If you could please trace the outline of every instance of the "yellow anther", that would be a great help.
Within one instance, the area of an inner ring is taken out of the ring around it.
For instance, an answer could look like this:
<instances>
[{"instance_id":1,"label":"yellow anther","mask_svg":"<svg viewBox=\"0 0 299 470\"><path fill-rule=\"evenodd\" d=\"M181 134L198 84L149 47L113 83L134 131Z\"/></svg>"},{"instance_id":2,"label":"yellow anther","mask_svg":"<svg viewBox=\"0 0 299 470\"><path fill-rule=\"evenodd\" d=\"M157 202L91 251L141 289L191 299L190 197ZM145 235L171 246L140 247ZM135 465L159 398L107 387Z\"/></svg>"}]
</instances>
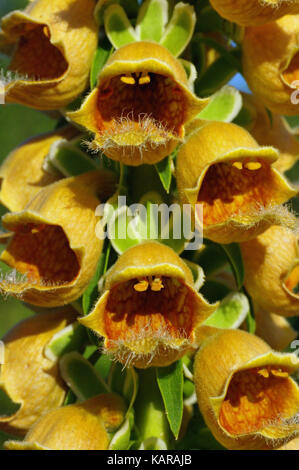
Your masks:
<instances>
[{"instance_id":1,"label":"yellow anther","mask_svg":"<svg viewBox=\"0 0 299 470\"><path fill-rule=\"evenodd\" d=\"M258 369L258 374L264 377L265 378L269 378L269 374L270 375L268 370L266 369L260 369L259 371Z\"/></svg>"},{"instance_id":2,"label":"yellow anther","mask_svg":"<svg viewBox=\"0 0 299 470\"><path fill-rule=\"evenodd\" d=\"M46 37L49 38L50 38L49 28L46 26L43 27L43 32Z\"/></svg>"},{"instance_id":3,"label":"yellow anther","mask_svg":"<svg viewBox=\"0 0 299 470\"><path fill-rule=\"evenodd\" d=\"M122 75L120 78L121 81L126 84L130 85L134 85L136 82L135 78L130 74L126 74L128 75Z\"/></svg>"},{"instance_id":4,"label":"yellow anther","mask_svg":"<svg viewBox=\"0 0 299 470\"><path fill-rule=\"evenodd\" d=\"M232 164L235 168L236 168L240 170L242 170L243 166L242 162L237 161Z\"/></svg>"},{"instance_id":5,"label":"yellow anther","mask_svg":"<svg viewBox=\"0 0 299 470\"><path fill-rule=\"evenodd\" d=\"M256 170L260 169L262 165L260 164L262 163L256 162L249 162L245 164L245 167L249 170Z\"/></svg>"},{"instance_id":6,"label":"yellow anther","mask_svg":"<svg viewBox=\"0 0 299 470\"><path fill-rule=\"evenodd\" d=\"M143 72L142 73L138 81L139 85L142 85L150 83L151 79L149 75L147 74L149 73Z\"/></svg>"},{"instance_id":7,"label":"yellow anther","mask_svg":"<svg viewBox=\"0 0 299 470\"><path fill-rule=\"evenodd\" d=\"M274 369L271 370L272 375L279 377L284 378L288 377L289 374L286 372L280 370Z\"/></svg>"},{"instance_id":8,"label":"yellow anther","mask_svg":"<svg viewBox=\"0 0 299 470\"><path fill-rule=\"evenodd\" d=\"M148 288L149 282L145 279L140 281L134 285L134 289L138 292L143 292L147 290Z\"/></svg>"},{"instance_id":9,"label":"yellow anther","mask_svg":"<svg viewBox=\"0 0 299 470\"><path fill-rule=\"evenodd\" d=\"M152 280L150 284L151 286L151 290L154 291L159 291L164 288L164 286L162 282L161 278L157 277Z\"/></svg>"}]
</instances>

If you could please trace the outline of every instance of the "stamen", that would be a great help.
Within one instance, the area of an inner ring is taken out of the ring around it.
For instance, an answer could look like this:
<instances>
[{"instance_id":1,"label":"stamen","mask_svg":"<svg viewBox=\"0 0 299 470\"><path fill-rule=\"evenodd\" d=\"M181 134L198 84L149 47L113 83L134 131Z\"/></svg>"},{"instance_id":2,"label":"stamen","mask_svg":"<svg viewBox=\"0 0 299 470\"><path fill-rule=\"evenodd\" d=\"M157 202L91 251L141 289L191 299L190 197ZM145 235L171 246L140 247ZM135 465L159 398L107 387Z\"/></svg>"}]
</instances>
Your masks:
<instances>
[{"instance_id":1,"label":"stamen","mask_svg":"<svg viewBox=\"0 0 299 470\"><path fill-rule=\"evenodd\" d=\"M257 372L257 373L265 378L269 378L270 375L268 370L264 368L265 369L259 369Z\"/></svg>"},{"instance_id":2,"label":"stamen","mask_svg":"<svg viewBox=\"0 0 299 470\"><path fill-rule=\"evenodd\" d=\"M142 72L141 75L138 80L139 85L142 85L150 83L151 79L148 73L146 72Z\"/></svg>"},{"instance_id":3,"label":"stamen","mask_svg":"<svg viewBox=\"0 0 299 470\"><path fill-rule=\"evenodd\" d=\"M44 26L43 28L43 32L46 37L49 38L50 38L50 35L49 30L47 26Z\"/></svg>"},{"instance_id":4,"label":"stamen","mask_svg":"<svg viewBox=\"0 0 299 470\"><path fill-rule=\"evenodd\" d=\"M256 170L260 169L262 165L260 164L262 163L256 162L249 162L245 164L245 167L249 170Z\"/></svg>"},{"instance_id":5,"label":"stamen","mask_svg":"<svg viewBox=\"0 0 299 470\"><path fill-rule=\"evenodd\" d=\"M279 377L285 378L288 377L289 374L286 372L280 370L274 369L271 370L272 375Z\"/></svg>"},{"instance_id":6,"label":"stamen","mask_svg":"<svg viewBox=\"0 0 299 470\"><path fill-rule=\"evenodd\" d=\"M152 292L153 291L159 291L163 289L164 287L163 283L162 282L161 278L157 277L151 282L150 283Z\"/></svg>"},{"instance_id":7,"label":"stamen","mask_svg":"<svg viewBox=\"0 0 299 470\"><path fill-rule=\"evenodd\" d=\"M130 85L135 85L136 81L134 77L133 78L132 74L128 74L121 76L120 79L123 83Z\"/></svg>"},{"instance_id":8,"label":"stamen","mask_svg":"<svg viewBox=\"0 0 299 470\"><path fill-rule=\"evenodd\" d=\"M236 161L238 162L235 162L231 165L240 170L242 170L243 166L242 162Z\"/></svg>"},{"instance_id":9,"label":"stamen","mask_svg":"<svg viewBox=\"0 0 299 470\"><path fill-rule=\"evenodd\" d=\"M139 282L134 285L134 289L138 292L143 292L147 290L148 288L149 283L148 280L144 279L145 280L140 280Z\"/></svg>"}]
</instances>

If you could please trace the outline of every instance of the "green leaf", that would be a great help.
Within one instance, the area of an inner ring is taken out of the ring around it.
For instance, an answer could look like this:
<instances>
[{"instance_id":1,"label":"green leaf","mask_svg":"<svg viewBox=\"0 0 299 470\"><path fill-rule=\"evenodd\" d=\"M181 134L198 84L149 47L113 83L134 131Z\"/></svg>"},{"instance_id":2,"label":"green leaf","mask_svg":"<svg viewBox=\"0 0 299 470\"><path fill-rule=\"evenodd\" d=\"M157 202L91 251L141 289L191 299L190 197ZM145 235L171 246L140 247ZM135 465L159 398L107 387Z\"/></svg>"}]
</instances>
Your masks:
<instances>
[{"instance_id":1,"label":"green leaf","mask_svg":"<svg viewBox=\"0 0 299 470\"><path fill-rule=\"evenodd\" d=\"M79 148L81 138L71 141L63 139L57 141L52 144L49 152L44 161L44 169L49 172L57 170L65 176L67 177L80 175L89 171L93 171L99 169L99 163L91 158Z\"/></svg>"},{"instance_id":2,"label":"green leaf","mask_svg":"<svg viewBox=\"0 0 299 470\"><path fill-rule=\"evenodd\" d=\"M218 244L211 242L203 247L202 249L197 251L194 255L192 259L193 262L201 266L204 272L206 277L208 277L226 266L228 261L227 256L223 250Z\"/></svg>"},{"instance_id":3,"label":"green leaf","mask_svg":"<svg viewBox=\"0 0 299 470\"><path fill-rule=\"evenodd\" d=\"M127 450L130 441L131 431L130 418L128 417L124 422L120 428L114 435L109 445L109 450Z\"/></svg>"},{"instance_id":4,"label":"green leaf","mask_svg":"<svg viewBox=\"0 0 299 470\"><path fill-rule=\"evenodd\" d=\"M103 250L101 254L95 273L89 284L82 297L82 304L84 316L88 314L95 303L99 296L98 283L105 270L105 266L107 265L107 256L109 256L110 249L110 245L109 243L107 250Z\"/></svg>"},{"instance_id":5,"label":"green leaf","mask_svg":"<svg viewBox=\"0 0 299 470\"><path fill-rule=\"evenodd\" d=\"M244 273L245 275L243 261L241 251L239 245L235 243L231 243L233 244L220 245L226 254L227 257L232 269L237 285L238 289L239 289L243 286L244 280Z\"/></svg>"},{"instance_id":6,"label":"green leaf","mask_svg":"<svg viewBox=\"0 0 299 470\"><path fill-rule=\"evenodd\" d=\"M161 393L170 427L176 439L178 438L183 415L183 387L184 385L182 361L177 361L169 366L161 367L156 369L158 385Z\"/></svg>"},{"instance_id":7,"label":"green leaf","mask_svg":"<svg viewBox=\"0 0 299 470\"><path fill-rule=\"evenodd\" d=\"M212 96L210 101L206 107L198 114L197 118L204 120L220 121L227 122L231 122L239 113L241 109L242 105L242 97L240 92L236 88L226 85Z\"/></svg>"},{"instance_id":8,"label":"green leaf","mask_svg":"<svg viewBox=\"0 0 299 470\"><path fill-rule=\"evenodd\" d=\"M0 384L0 417L9 416L11 416L15 414L20 408L22 406L21 403L14 403L4 389L3 389Z\"/></svg>"},{"instance_id":9,"label":"green leaf","mask_svg":"<svg viewBox=\"0 0 299 470\"><path fill-rule=\"evenodd\" d=\"M241 51L237 50L230 53L226 53L226 56L222 56L215 60L210 66L202 75L200 78L195 81L195 91L197 95L202 96L209 96L214 93L218 91L220 87L224 86L239 70L238 62L235 59L240 57L240 52Z\"/></svg>"},{"instance_id":10,"label":"green leaf","mask_svg":"<svg viewBox=\"0 0 299 470\"><path fill-rule=\"evenodd\" d=\"M113 53L114 49L106 37L101 39L97 49L94 54L90 75L90 88L92 89L96 86L97 82L98 76L111 54Z\"/></svg>"},{"instance_id":11,"label":"green leaf","mask_svg":"<svg viewBox=\"0 0 299 470\"><path fill-rule=\"evenodd\" d=\"M107 8L111 5L114 4L118 4L124 8L129 18L136 18L138 10L139 10L138 0L98 0L97 3L94 14L96 21L101 27L104 23L104 13Z\"/></svg>"},{"instance_id":12,"label":"green leaf","mask_svg":"<svg viewBox=\"0 0 299 470\"><path fill-rule=\"evenodd\" d=\"M105 10L104 16L105 30L108 37L111 43L115 48L119 48L130 43L137 41L137 37L133 28L124 10L119 4L113 4Z\"/></svg>"},{"instance_id":13,"label":"green leaf","mask_svg":"<svg viewBox=\"0 0 299 470\"><path fill-rule=\"evenodd\" d=\"M222 300L220 305L217 309L203 324L206 325L218 328L225 329L234 329L238 328L243 322L246 318L250 311L250 307L248 299L245 295L239 292L231 292Z\"/></svg>"},{"instance_id":14,"label":"green leaf","mask_svg":"<svg viewBox=\"0 0 299 470\"><path fill-rule=\"evenodd\" d=\"M160 42L161 39L164 32L165 26L168 20L168 4L167 0L145 0L145 1L140 8L139 11L135 30L139 40L150 40Z\"/></svg>"},{"instance_id":15,"label":"green leaf","mask_svg":"<svg viewBox=\"0 0 299 470\"><path fill-rule=\"evenodd\" d=\"M171 53L176 57L180 55L184 50L187 46L191 39L193 34L196 20L194 9L191 5L182 3L180 2L175 6L172 17L170 21L160 42L163 46L170 50Z\"/></svg>"},{"instance_id":16,"label":"green leaf","mask_svg":"<svg viewBox=\"0 0 299 470\"><path fill-rule=\"evenodd\" d=\"M164 188L168 195L169 192L172 179L172 158L173 157L169 156L164 159L155 165L156 170L158 174Z\"/></svg>"},{"instance_id":17,"label":"green leaf","mask_svg":"<svg viewBox=\"0 0 299 470\"><path fill-rule=\"evenodd\" d=\"M211 280L207 280L204 284L200 291L200 292L210 303L214 303L222 299L232 291L224 284L217 281Z\"/></svg>"},{"instance_id":18,"label":"green leaf","mask_svg":"<svg viewBox=\"0 0 299 470\"><path fill-rule=\"evenodd\" d=\"M45 348L44 353L47 358L54 361L62 356L62 355L79 349L83 346L87 339L86 330L84 327L77 322L75 322L55 334Z\"/></svg>"},{"instance_id":19,"label":"green leaf","mask_svg":"<svg viewBox=\"0 0 299 470\"><path fill-rule=\"evenodd\" d=\"M102 393L106 393L110 391L109 389L95 369L83 356L76 352L70 352L72 353L65 354L60 361L60 369L62 378L79 399L80 400L85 400Z\"/></svg>"}]
</instances>

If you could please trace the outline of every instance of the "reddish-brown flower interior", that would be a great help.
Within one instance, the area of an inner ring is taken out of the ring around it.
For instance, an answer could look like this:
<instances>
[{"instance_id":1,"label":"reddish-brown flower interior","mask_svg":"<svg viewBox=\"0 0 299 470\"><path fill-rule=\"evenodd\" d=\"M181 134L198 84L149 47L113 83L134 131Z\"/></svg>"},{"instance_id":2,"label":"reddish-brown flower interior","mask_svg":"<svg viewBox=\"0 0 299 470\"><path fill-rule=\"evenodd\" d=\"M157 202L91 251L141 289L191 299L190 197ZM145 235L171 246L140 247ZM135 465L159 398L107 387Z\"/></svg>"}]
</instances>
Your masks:
<instances>
[{"instance_id":1,"label":"reddish-brown flower interior","mask_svg":"<svg viewBox=\"0 0 299 470\"><path fill-rule=\"evenodd\" d=\"M219 419L221 426L228 432L234 435L255 432L270 425L278 424L283 419L291 418L298 410L298 396L294 397L294 388L287 372L275 366L267 366L260 368L255 368L237 372L233 376L231 380L224 400L222 404Z\"/></svg>"},{"instance_id":2,"label":"reddish-brown flower interior","mask_svg":"<svg viewBox=\"0 0 299 470\"><path fill-rule=\"evenodd\" d=\"M50 34L47 26L43 25L38 25L24 24L17 27L22 30L22 32L10 65L10 69L33 80L47 80L59 78L67 71L68 64L61 51L50 42Z\"/></svg>"},{"instance_id":3,"label":"reddish-brown flower interior","mask_svg":"<svg viewBox=\"0 0 299 470\"><path fill-rule=\"evenodd\" d=\"M108 340L107 349L110 343L113 348L115 342L125 340L134 342L148 337L161 339L180 338L188 339L192 331L195 307L195 299L193 291L182 282L169 277L154 278L150 277L142 279L135 279L116 285L111 289L106 306L104 323Z\"/></svg>"},{"instance_id":4,"label":"reddish-brown flower interior","mask_svg":"<svg viewBox=\"0 0 299 470\"><path fill-rule=\"evenodd\" d=\"M287 278L284 282L286 288L291 292L296 293L294 294L299 294L299 264L292 269Z\"/></svg>"},{"instance_id":5,"label":"reddish-brown flower interior","mask_svg":"<svg viewBox=\"0 0 299 470\"><path fill-rule=\"evenodd\" d=\"M293 57L289 64L287 68L283 73L283 77L286 82L291 86L294 81L299 79L299 53L297 52Z\"/></svg>"},{"instance_id":6,"label":"reddish-brown flower interior","mask_svg":"<svg viewBox=\"0 0 299 470\"><path fill-rule=\"evenodd\" d=\"M182 127L185 117L185 104L186 99L182 90L171 78L157 74L152 73L140 74L121 75L113 77L110 81L102 84L99 89L96 118L99 132L106 130L111 127L124 125L128 122L135 122L138 124L150 119L159 127L176 135L181 136L182 132ZM139 84L140 79L145 77L149 80L147 83ZM133 83L125 83L124 80Z\"/></svg>"},{"instance_id":7,"label":"reddish-brown flower interior","mask_svg":"<svg viewBox=\"0 0 299 470\"><path fill-rule=\"evenodd\" d=\"M7 249L14 261L14 267L21 273L27 275L29 281L45 283L65 283L73 281L78 275L80 268L76 255L69 246L69 242L63 230L60 226L40 224L27 224L18 227L18 229Z\"/></svg>"},{"instance_id":8,"label":"reddish-brown flower interior","mask_svg":"<svg viewBox=\"0 0 299 470\"><path fill-rule=\"evenodd\" d=\"M246 163L242 164L241 170L237 168L230 163L222 162L211 165L204 177L203 181L198 194L198 203L203 203L203 218L205 225L211 225L224 222L233 216L243 214L250 215L250 212L254 212L266 207L271 201L271 196L273 193L273 176L270 165L261 162L260 168L255 170L245 168Z\"/></svg>"}]
</instances>

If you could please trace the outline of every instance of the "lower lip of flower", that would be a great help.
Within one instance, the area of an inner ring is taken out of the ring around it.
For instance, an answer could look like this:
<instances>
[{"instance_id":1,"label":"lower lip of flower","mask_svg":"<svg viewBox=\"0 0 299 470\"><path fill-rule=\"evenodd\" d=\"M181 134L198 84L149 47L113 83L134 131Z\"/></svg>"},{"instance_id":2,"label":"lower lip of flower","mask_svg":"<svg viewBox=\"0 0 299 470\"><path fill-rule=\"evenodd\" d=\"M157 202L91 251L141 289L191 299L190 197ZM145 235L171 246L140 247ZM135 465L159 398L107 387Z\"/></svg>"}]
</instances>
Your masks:
<instances>
[{"instance_id":1,"label":"lower lip of flower","mask_svg":"<svg viewBox=\"0 0 299 470\"><path fill-rule=\"evenodd\" d=\"M182 137L185 112L185 100L183 92L177 84L169 77L153 73L143 72L116 76L99 87L96 116L98 131L97 140L102 147L110 145L107 141L112 140L118 145L138 146L147 141L157 145L165 143L169 139Z\"/></svg>"},{"instance_id":2,"label":"lower lip of flower","mask_svg":"<svg viewBox=\"0 0 299 470\"><path fill-rule=\"evenodd\" d=\"M73 281L78 275L80 268L76 255L71 249L67 238L62 228L54 225L39 224L28 224L19 227L12 240L8 250L15 262L13 267L17 269L21 274L26 274L29 282L45 284L67 283Z\"/></svg>"},{"instance_id":3,"label":"lower lip of flower","mask_svg":"<svg viewBox=\"0 0 299 470\"><path fill-rule=\"evenodd\" d=\"M167 277L150 277L130 280L113 287L110 292L106 306L104 316L106 339L105 345L108 352L118 353L122 346L131 351L137 356L151 354L161 345L167 348L179 349L182 344L190 346L192 341L193 323L193 316L195 305L194 293L183 282Z\"/></svg>"},{"instance_id":4,"label":"lower lip of flower","mask_svg":"<svg viewBox=\"0 0 299 470\"><path fill-rule=\"evenodd\" d=\"M208 170L204 177L197 199L198 203L203 204L203 219L206 225L211 225L224 222L234 215L246 214L267 206L272 192L271 187L273 183L271 173L271 169L270 165L258 161L254 162L242 162L238 161L228 163L224 162L213 164Z\"/></svg>"},{"instance_id":5,"label":"lower lip of flower","mask_svg":"<svg viewBox=\"0 0 299 470\"><path fill-rule=\"evenodd\" d=\"M294 401L288 399L292 396L293 385L289 377L287 372L275 366L267 366L260 368L255 368L236 372L231 379L226 395L221 407L219 419L221 426L232 435L237 435L256 432L269 425L278 425L284 419L292 417L299 409L294 409Z\"/></svg>"},{"instance_id":6,"label":"lower lip of flower","mask_svg":"<svg viewBox=\"0 0 299 470\"><path fill-rule=\"evenodd\" d=\"M23 35L21 35L18 45L13 57L10 67L11 70L14 70L22 75L27 76L33 80L49 80L59 78L66 72L68 65L61 51L50 42L50 33L47 26L43 25L34 25L27 24L22 25L23 29L26 28Z\"/></svg>"}]
</instances>

